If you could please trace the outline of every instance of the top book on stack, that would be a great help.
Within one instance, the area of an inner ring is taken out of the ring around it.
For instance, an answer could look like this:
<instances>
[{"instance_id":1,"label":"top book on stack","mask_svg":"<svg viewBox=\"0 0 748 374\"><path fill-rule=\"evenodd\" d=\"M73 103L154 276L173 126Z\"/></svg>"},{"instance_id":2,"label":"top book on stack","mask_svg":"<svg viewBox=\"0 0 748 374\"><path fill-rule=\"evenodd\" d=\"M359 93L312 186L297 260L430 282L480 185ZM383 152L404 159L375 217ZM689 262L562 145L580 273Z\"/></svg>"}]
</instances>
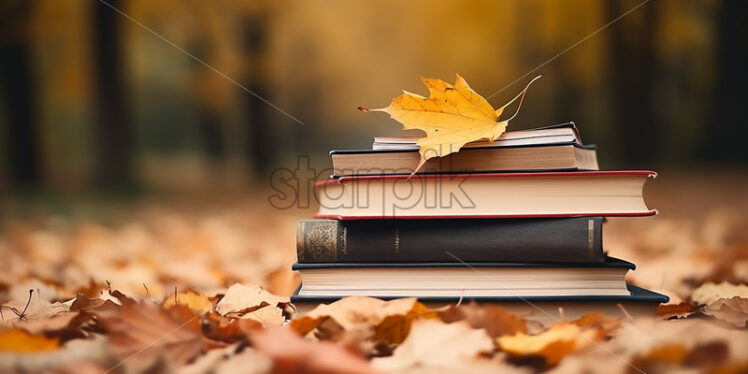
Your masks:
<instances>
[{"instance_id":1,"label":"top book on stack","mask_svg":"<svg viewBox=\"0 0 748 374\"><path fill-rule=\"evenodd\" d=\"M432 158L419 170L418 174L468 172L556 171L599 170L595 145L584 145L573 122L527 130L506 132L494 141L479 141L466 144L461 151L442 157ZM419 160L419 147L416 143L419 137L376 137L371 150L334 150L330 152L332 159L335 176L350 176L410 174Z\"/></svg>"}]
</instances>

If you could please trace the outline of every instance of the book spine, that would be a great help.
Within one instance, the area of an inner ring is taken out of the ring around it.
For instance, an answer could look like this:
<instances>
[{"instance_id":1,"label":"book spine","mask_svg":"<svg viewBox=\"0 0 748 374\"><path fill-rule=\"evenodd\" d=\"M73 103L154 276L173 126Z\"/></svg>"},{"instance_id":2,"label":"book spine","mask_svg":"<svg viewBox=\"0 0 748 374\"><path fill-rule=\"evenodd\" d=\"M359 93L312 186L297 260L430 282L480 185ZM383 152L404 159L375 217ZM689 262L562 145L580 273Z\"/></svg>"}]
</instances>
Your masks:
<instances>
[{"instance_id":1,"label":"book spine","mask_svg":"<svg viewBox=\"0 0 748 374\"><path fill-rule=\"evenodd\" d=\"M297 233L297 255L299 263L337 262L342 263L369 262L564 262L572 263L602 262L604 258L602 243L602 217L580 217L576 218L537 219L385 220L342 221L326 219L304 220L299 222Z\"/></svg>"}]
</instances>

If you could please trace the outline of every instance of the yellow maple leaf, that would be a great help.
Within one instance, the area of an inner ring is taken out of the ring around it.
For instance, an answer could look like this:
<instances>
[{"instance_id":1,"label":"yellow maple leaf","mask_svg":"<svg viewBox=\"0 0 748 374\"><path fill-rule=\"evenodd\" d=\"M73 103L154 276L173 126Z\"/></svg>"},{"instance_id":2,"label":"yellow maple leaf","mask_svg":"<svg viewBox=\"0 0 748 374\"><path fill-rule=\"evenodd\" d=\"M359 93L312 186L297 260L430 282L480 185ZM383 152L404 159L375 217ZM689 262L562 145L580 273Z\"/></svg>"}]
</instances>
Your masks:
<instances>
[{"instance_id":1,"label":"yellow maple leaf","mask_svg":"<svg viewBox=\"0 0 748 374\"><path fill-rule=\"evenodd\" d=\"M413 173L419 170L427 160L433 157L441 157L459 151L466 143L482 140L495 141L505 130L509 121L517 115L527 89L539 76L530 81L520 93L503 106L495 110L484 98L470 88L465 80L458 73L454 86L436 78L421 78L424 84L428 87L430 96L428 98L406 91L401 95L393 99L388 107L376 109L358 108L362 111L380 111L385 112L402 124L404 130L417 129L425 132L426 136L417 141L421 158ZM517 110L509 119L499 120L505 108L520 98Z\"/></svg>"},{"instance_id":2,"label":"yellow maple leaf","mask_svg":"<svg viewBox=\"0 0 748 374\"><path fill-rule=\"evenodd\" d=\"M563 357L574 351L583 349L590 345L595 341L601 339L602 335L597 329L584 329L572 323L556 323L549 330L537 335L530 335L520 332L513 335L507 335L497 338L496 341L502 350L513 356L542 356L548 365L555 365L560 362Z\"/></svg>"},{"instance_id":3,"label":"yellow maple leaf","mask_svg":"<svg viewBox=\"0 0 748 374\"><path fill-rule=\"evenodd\" d=\"M179 293L172 297L167 297L163 302L162 306L167 309L177 304L186 306L193 311L200 314L210 311L213 307L213 304L208 297L190 290L179 292Z\"/></svg>"}]
</instances>

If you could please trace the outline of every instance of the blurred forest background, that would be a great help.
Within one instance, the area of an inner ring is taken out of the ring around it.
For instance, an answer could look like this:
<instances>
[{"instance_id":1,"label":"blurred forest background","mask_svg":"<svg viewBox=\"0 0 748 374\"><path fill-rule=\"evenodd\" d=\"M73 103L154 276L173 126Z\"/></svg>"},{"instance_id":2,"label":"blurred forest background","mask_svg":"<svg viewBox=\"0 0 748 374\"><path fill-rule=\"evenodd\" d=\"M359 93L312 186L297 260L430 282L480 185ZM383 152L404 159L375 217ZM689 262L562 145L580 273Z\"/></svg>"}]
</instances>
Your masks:
<instances>
[{"instance_id":1,"label":"blurred forest background","mask_svg":"<svg viewBox=\"0 0 748 374\"><path fill-rule=\"evenodd\" d=\"M0 8L0 195L7 197L40 193L44 196L89 196L106 192L193 192L245 191L252 186L267 186L267 174L277 167L295 168L298 154L308 154L316 168L330 167L327 152L333 148L369 148L373 136L401 134L400 125L384 115L358 113L356 106L383 107L403 89L423 93L419 75L452 81L458 72L483 96L502 90L489 101L496 107L511 97L537 72L546 76L531 89L521 113L509 129L520 129L575 120L586 143L598 144L602 168L646 168L662 170L724 169L744 172L748 156L745 99L748 34L745 20L747 1L650 1L523 79L517 79L637 5L641 1L555 0L503 1L345 1L260 1L138 0L4 0ZM246 87L303 123L298 122L238 86ZM175 45L217 70L219 74L179 50Z\"/></svg>"}]
</instances>

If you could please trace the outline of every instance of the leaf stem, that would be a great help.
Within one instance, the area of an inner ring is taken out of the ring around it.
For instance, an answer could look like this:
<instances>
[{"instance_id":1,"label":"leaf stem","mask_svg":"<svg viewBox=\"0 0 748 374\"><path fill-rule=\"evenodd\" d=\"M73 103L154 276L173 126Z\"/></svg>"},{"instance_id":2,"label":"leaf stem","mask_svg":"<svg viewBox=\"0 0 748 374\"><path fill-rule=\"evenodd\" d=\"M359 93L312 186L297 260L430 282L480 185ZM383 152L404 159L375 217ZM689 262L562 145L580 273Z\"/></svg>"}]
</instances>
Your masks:
<instances>
[{"instance_id":1,"label":"leaf stem","mask_svg":"<svg viewBox=\"0 0 748 374\"><path fill-rule=\"evenodd\" d=\"M524 99L526 93L529 87L537 80L544 76L541 74L532 79L525 87L525 88L512 99L499 109L501 111L519 98L520 100L518 107L514 114L509 118L504 121L508 121L507 122L515 118L519 112Z\"/></svg>"}]
</instances>

